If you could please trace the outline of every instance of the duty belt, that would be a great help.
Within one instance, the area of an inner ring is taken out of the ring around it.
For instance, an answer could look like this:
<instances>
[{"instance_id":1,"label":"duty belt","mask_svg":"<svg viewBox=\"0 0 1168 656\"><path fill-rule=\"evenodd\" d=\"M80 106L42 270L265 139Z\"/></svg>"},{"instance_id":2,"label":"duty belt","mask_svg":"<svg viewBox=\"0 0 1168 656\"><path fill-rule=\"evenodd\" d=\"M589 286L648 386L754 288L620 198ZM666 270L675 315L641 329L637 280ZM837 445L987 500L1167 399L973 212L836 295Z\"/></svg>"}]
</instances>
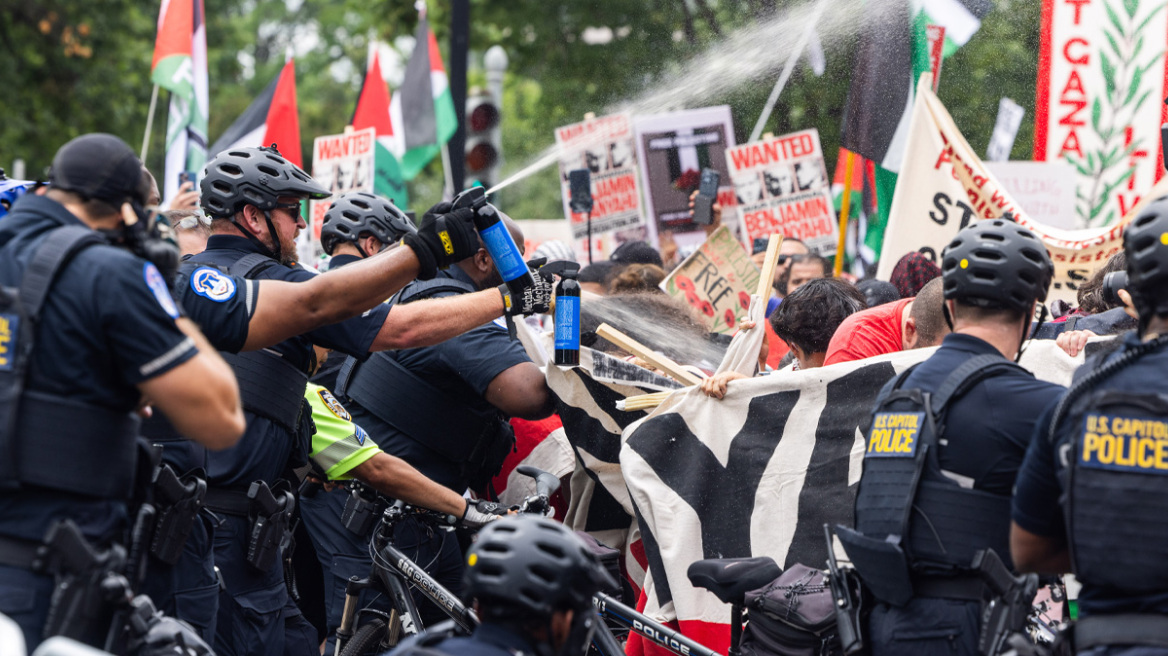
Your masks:
<instances>
[{"instance_id":1,"label":"duty belt","mask_svg":"<svg viewBox=\"0 0 1168 656\"><path fill-rule=\"evenodd\" d=\"M915 597L938 598L971 601L983 601L993 597L981 577L975 574L967 574L954 577L924 576L915 576L911 578Z\"/></svg>"},{"instance_id":2,"label":"duty belt","mask_svg":"<svg viewBox=\"0 0 1168 656\"><path fill-rule=\"evenodd\" d=\"M1119 614L1084 617L1073 624L1073 639L1075 651L1081 651L1099 646L1122 645L1133 645L1163 647L1168 647L1168 617L1160 615L1140 614Z\"/></svg>"},{"instance_id":3,"label":"duty belt","mask_svg":"<svg viewBox=\"0 0 1168 656\"><path fill-rule=\"evenodd\" d=\"M9 537L0 535L0 565L31 570L35 572L49 574L47 569L48 561L48 547L43 542Z\"/></svg>"},{"instance_id":4,"label":"duty belt","mask_svg":"<svg viewBox=\"0 0 1168 656\"><path fill-rule=\"evenodd\" d=\"M232 488L208 488L204 502L204 507L214 512L236 516L249 517L251 502L248 497L246 489Z\"/></svg>"}]
</instances>

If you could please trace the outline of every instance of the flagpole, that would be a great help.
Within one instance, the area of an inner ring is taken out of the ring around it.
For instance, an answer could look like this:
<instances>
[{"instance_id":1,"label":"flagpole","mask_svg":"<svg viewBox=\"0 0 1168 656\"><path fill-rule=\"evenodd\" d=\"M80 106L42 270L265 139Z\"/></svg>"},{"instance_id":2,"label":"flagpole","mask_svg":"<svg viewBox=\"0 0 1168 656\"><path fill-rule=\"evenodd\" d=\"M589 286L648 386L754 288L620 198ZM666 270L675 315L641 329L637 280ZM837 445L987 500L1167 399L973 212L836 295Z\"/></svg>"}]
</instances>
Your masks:
<instances>
[{"instance_id":1,"label":"flagpole","mask_svg":"<svg viewBox=\"0 0 1168 656\"><path fill-rule=\"evenodd\" d=\"M443 144L441 150L446 193L445 198L453 198L456 192L454 188L453 175L452 176L449 148L449 142Z\"/></svg>"},{"instance_id":2,"label":"flagpole","mask_svg":"<svg viewBox=\"0 0 1168 656\"><path fill-rule=\"evenodd\" d=\"M846 243L846 236L850 206L850 200L855 164L855 154L848 149L845 161L845 172L844 187L839 218L839 234L834 266L834 277L839 277L842 273Z\"/></svg>"},{"instance_id":3,"label":"flagpole","mask_svg":"<svg viewBox=\"0 0 1168 656\"><path fill-rule=\"evenodd\" d=\"M749 142L754 142L758 140L773 110L778 98L792 73L795 63L806 48L813 30L826 7L828 0L821 0L816 7L810 20L804 28L795 48L789 57L779 77L749 138Z\"/></svg>"},{"instance_id":4,"label":"flagpole","mask_svg":"<svg viewBox=\"0 0 1168 656\"><path fill-rule=\"evenodd\" d=\"M151 134L154 115L159 92L159 85L155 84L153 88L141 150L140 159L145 166L148 149L149 138Z\"/></svg>"}]
</instances>

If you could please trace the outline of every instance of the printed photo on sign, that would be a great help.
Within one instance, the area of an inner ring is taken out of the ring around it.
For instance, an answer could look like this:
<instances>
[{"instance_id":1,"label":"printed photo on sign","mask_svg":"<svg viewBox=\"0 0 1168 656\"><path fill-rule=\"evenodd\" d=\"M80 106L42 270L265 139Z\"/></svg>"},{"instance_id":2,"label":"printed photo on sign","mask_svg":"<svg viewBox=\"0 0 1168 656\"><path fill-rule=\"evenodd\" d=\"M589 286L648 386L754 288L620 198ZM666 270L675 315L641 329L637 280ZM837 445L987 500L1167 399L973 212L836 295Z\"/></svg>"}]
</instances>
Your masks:
<instances>
[{"instance_id":1,"label":"printed photo on sign","mask_svg":"<svg viewBox=\"0 0 1168 656\"><path fill-rule=\"evenodd\" d=\"M323 252L319 244L320 234L324 216L329 206L338 195L352 191L374 192L373 175L375 169L376 129L371 127L361 130L351 130L341 134L316 137L313 144L312 174L315 180L333 192L333 198L309 201L308 215L305 219L311 230L302 232L298 241L298 249L303 259L312 261Z\"/></svg>"},{"instance_id":2,"label":"printed photo on sign","mask_svg":"<svg viewBox=\"0 0 1168 656\"><path fill-rule=\"evenodd\" d=\"M801 240L813 251L824 256L834 254L837 245L838 227L817 130L809 129L731 148L726 151L738 199L743 233L746 243L753 243L753 239L767 239L773 232Z\"/></svg>"}]
</instances>

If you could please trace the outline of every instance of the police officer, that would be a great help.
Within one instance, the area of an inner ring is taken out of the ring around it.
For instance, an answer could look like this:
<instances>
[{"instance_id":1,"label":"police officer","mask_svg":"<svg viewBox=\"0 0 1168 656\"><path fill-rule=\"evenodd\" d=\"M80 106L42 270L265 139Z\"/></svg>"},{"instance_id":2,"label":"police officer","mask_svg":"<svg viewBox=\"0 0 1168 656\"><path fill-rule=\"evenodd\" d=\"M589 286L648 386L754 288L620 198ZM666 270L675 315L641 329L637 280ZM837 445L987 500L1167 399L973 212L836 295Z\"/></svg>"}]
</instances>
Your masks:
<instances>
[{"instance_id":1,"label":"police officer","mask_svg":"<svg viewBox=\"0 0 1168 656\"><path fill-rule=\"evenodd\" d=\"M942 267L946 318L954 329L932 357L889 382L877 397L855 509L855 531L838 526L836 532L865 585L877 599L867 625L872 654L977 654L982 604L991 597L986 580L973 565L993 562L993 554L1008 564L1008 512L1013 482L1034 427L1035 411L1057 397L1063 388L1039 380L1015 364L1037 306L1045 299L1054 269L1044 247L1030 230L1005 220L982 220L961 231L944 251Z\"/></svg>"},{"instance_id":2,"label":"police officer","mask_svg":"<svg viewBox=\"0 0 1168 656\"><path fill-rule=\"evenodd\" d=\"M410 639L389 654L396 656L439 653L454 656L514 656L518 654L581 656L588 649L597 619L592 609L593 594L616 584L578 537L562 525L548 519L531 515L515 515L492 523L480 532L466 559L465 589L482 623L470 637L451 637L436 633Z\"/></svg>"},{"instance_id":3,"label":"police officer","mask_svg":"<svg viewBox=\"0 0 1168 656\"><path fill-rule=\"evenodd\" d=\"M214 532L215 563L222 574L226 592L220 597L215 646L218 654L254 654L304 650L315 652L315 635L287 595L282 569L283 549L260 548L283 531L291 509L289 502L262 503L269 496L280 500L288 467L305 463L312 433L303 399L307 377L315 365L313 344L362 357L370 351L434 343L503 313L503 299L497 291L393 313L381 305L358 317L312 330L260 351L225 356L236 372L249 425L240 445L225 455L207 454L204 462L208 477L206 507L222 517ZM296 234L305 226L299 214L301 199L326 197L328 192L272 148L235 149L221 154L208 164L201 182L201 204L213 221L206 251L187 259L177 287L184 302L193 295L226 302L241 292L237 279L307 284L315 275L294 266ZM387 279L398 286L415 276L429 278L443 267L471 252L477 243L469 210L452 211L448 204L431 208L417 232L402 239L406 247L368 259L389 262ZM236 311L217 314L207 311L212 323L227 324L220 347L230 351L247 348L257 327L255 319ZM336 273L342 277L361 262ZM368 300L368 288L356 296ZM198 304L205 311L212 303ZM197 319L202 311L190 310Z\"/></svg>"},{"instance_id":4,"label":"police officer","mask_svg":"<svg viewBox=\"0 0 1168 656\"><path fill-rule=\"evenodd\" d=\"M460 493L468 489L482 491L514 446L514 434L506 418L540 419L552 413L552 397L541 369L531 362L522 346L498 323L490 322L434 347L376 354L363 363L351 358L340 371L336 390L360 426L366 429L382 449L405 460L428 477ZM456 539L445 532L433 532L421 521L409 519L397 525L396 544L444 586L457 594L461 584L462 552ZM457 263L431 281L415 282L403 289L393 300L394 311L431 297L456 296L504 285L489 252L481 246L474 255ZM442 620L442 613L418 595L420 613L427 624ZM501 215L517 244L523 244L522 236L511 219Z\"/></svg>"},{"instance_id":5,"label":"police officer","mask_svg":"<svg viewBox=\"0 0 1168 656\"><path fill-rule=\"evenodd\" d=\"M1163 546L1168 535L1168 384L1164 376L1168 362L1168 221L1168 198L1160 198L1146 207L1126 228L1123 245L1127 259L1127 292L1138 316L1138 330L1127 335L1117 349L1094 356L1077 371L1069 392L1045 410L1018 477L1010 540L1014 561L1021 570L1056 574L1073 571L1082 586L1078 600L1080 620L1071 626L1069 654L1147 656L1168 654L1168 573Z\"/></svg>"},{"instance_id":6,"label":"police officer","mask_svg":"<svg viewBox=\"0 0 1168 656\"><path fill-rule=\"evenodd\" d=\"M64 553L69 537L79 535L105 559L106 569L122 569L128 514L127 504L138 470L136 409L146 397L186 435L207 448L222 449L235 445L245 426L233 373L190 321L180 316L162 272L138 254L150 255L167 265L166 248L144 233L148 219L143 207L148 189L139 160L124 142L108 134L88 134L68 142L55 155L46 194L22 196L0 224L0 421L0 601L0 611L19 622L30 651L45 637L62 631L101 647L110 620L69 612L71 599L101 600L102 590L85 588L101 579ZM45 626L52 605L56 605L53 626Z\"/></svg>"}]
</instances>

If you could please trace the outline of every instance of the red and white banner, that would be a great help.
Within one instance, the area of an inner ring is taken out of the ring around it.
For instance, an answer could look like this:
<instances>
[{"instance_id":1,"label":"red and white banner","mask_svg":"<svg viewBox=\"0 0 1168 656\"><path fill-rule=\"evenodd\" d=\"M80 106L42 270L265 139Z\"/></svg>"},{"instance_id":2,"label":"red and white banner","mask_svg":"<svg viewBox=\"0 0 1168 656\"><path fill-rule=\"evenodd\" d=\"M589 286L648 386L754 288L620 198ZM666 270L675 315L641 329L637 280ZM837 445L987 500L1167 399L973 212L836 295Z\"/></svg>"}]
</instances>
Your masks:
<instances>
[{"instance_id":1,"label":"red and white banner","mask_svg":"<svg viewBox=\"0 0 1168 656\"><path fill-rule=\"evenodd\" d=\"M1076 169L1077 187L1076 216L1078 228L1109 226L1125 215L1163 174L1163 156L1158 128L1168 117L1168 107L1162 105L1168 77L1165 54L1168 43L1168 8L1162 0L1043 0L1036 111L1034 160L1066 160Z\"/></svg>"},{"instance_id":2,"label":"red and white banner","mask_svg":"<svg viewBox=\"0 0 1168 656\"><path fill-rule=\"evenodd\" d=\"M571 212L570 201L569 171L582 168L590 170L593 207L591 214L592 253L595 260L607 259L619 244L625 241L646 238L644 215L640 199L636 153L631 118L623 113L588 120L556 129L556 142L560 149L560 174L564 211L571 227L576 252L579 256L588 252L588 214Z\"/></svg>"},{"instance_id":3,"label":"red and white banner","mask_svg":"<svg viewBox=\"0 0 1168 656\"><path fill-rule=\"evenodd\" d=\"M809 129L726 149L726 156L739 204L746 244L776 232L803 241L814 251L825 256L834 254L837 247L838 227L818 133L816 129Z\"/></svg>"}]
</instances>

